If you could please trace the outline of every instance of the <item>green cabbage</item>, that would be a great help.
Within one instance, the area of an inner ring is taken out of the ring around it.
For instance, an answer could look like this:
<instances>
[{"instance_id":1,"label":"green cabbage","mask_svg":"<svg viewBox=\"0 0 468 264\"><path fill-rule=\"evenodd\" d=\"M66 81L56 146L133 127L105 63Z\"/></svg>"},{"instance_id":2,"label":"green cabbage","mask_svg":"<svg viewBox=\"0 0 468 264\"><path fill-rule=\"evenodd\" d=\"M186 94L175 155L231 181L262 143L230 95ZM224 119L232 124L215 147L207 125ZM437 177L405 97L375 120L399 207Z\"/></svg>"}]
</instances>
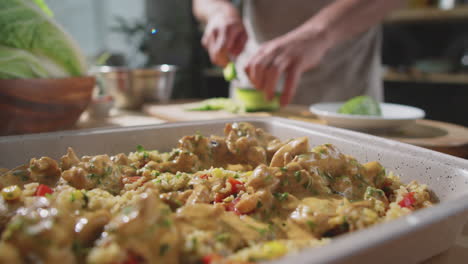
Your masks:
<instances>
[{"instance_id":1,"label":"green cabbage","mask_svg":"<svg viewBox=\"0 0 468 264\"><path fill-rule=\"evenodd\" d=\"M26 51L18 49L12 48L7 47L0 45L0 79L6 79L29 78L46 78L50 77L47 69L43 66L41 61L32 54Z\"/></svg>"},{"instance_id":2,"label":"green cabbage","mask_svg":"<svg viewBox=\"0 0 468 264\"><path fill-rule=\"evenodd\" d=\"M0 45L2 45L0 56L0 78L59 78L63 77L84 75L86 72L86 65L84 56L72 38L56 23L51 18L52 13L45 4L43 0L0 0Z\"/></svg>"}]
</instances>

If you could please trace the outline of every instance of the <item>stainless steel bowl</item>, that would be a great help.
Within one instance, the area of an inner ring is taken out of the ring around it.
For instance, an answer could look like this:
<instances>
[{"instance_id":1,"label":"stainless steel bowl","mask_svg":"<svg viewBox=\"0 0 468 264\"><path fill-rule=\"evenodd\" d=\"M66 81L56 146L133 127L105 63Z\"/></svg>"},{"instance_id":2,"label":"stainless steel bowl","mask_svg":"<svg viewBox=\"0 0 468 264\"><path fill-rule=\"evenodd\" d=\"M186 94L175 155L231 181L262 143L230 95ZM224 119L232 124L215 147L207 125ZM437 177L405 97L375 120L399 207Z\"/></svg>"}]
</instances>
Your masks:
<instances>
[{"instance_id":1,"label":"stainless steel bowl","mask_svg":"<svg viewBox=\"0 0 468 264\"><path fill-rule=\"evenodd\" d=\"M164 64L149 68L144 68L134 69L122 67L117 67L101 66L93 69L92 72L96 75L98 84L105 94L109 94L115 97L115 106L122 109L137 109L141 107L144 102L167 102L171 96L174 84L175 75L177 70L177 66Z\"/></svg>"}]
</instances>

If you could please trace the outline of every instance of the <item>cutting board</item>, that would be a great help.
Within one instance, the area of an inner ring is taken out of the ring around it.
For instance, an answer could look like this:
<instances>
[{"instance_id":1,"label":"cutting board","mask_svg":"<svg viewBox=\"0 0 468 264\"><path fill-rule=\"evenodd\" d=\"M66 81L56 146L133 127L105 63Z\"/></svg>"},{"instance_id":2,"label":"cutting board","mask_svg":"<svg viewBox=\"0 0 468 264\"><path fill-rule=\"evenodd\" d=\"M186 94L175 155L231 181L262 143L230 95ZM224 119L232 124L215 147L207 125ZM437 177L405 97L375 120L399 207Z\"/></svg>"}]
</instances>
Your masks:
<instances>
[{"instance_id":1,"label":"cutting board","mask_svg":"<svg viewBox=\"0 0 468 264\"><path fill-rule=\"evenodd\" d=\"M187 110L199 105L199 102L190 102L182 101L177 103L165 104L151 104L143 106L143 110L146 114L171 122L201 120L205 120L240 117L265 117L272 116L283 117L291 119L300 120L322 124L326 124L326 122L318 119L304 106L296 105L290 105L275 112L260 112L236 114L224 111L189 111Z\"/></svg>"},{"instance_id":2,"label":"cutting board","mask_svg":"<svg viewBox=\"0 0 468 264\"><path fill-rule=\"evenodd\" d=\"M453 124L443 122L428 120L418 120L413 124L396 131L372 133L374 135L383 137L427 148L463 158L468 158L468 128ZM206 120L226 118L233 118L243 116L251 117L266 116L275 116L327 125L325 121L319 119L308 110L307 106L297 105L290 105L276 112L262 112L239 114L235 114L223 111L187 111L187 109L193 108L198 102L176 102L178 103L165 104L145 105L143 109L145 113L163 120L170 122L200 120Z\"/></svg>"}]
</instances>

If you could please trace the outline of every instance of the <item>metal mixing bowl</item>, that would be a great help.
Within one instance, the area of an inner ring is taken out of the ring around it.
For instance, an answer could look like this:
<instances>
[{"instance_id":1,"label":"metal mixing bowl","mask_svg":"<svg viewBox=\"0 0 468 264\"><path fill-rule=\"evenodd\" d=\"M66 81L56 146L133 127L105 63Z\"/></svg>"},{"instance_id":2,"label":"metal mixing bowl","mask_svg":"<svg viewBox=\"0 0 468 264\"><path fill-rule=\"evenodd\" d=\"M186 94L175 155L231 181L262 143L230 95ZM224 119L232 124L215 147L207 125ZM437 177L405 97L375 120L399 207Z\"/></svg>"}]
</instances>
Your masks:
<instances>
[{"instance_id":1,"label":"metal mixing bowl","mask_svg":"<svg viewBox=\"0 0 468 264\"><path fill-rule=\"evenodd\" d=\"M177 66L164 64L150 68L130 69L132 68L102 66L94 68L92 72L96 75L98 84L102 90L104 94L109 94L115 97L115 106L122 109L137 109L141 107L144 102L167 102L171 96L174 84L175 75L177 70Z\"/></svg>"}]
</instances>

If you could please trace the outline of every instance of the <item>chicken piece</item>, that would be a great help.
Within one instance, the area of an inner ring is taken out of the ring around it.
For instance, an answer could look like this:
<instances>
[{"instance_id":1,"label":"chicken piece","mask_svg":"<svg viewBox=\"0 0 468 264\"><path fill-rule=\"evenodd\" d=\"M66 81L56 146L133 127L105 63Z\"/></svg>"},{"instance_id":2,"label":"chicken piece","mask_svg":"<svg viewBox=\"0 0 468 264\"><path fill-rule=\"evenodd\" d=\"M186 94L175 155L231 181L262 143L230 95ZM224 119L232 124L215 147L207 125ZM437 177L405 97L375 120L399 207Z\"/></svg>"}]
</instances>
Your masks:
<instances>
[{"instance_id":1,"label":"chicken piece","mask_svg":"<svg viewBox=\"0 0 468 264\"><path fill-rule=\"evenodd\" d=\"M210 201L210 192L208 188L204 185L200 184L196 185L192 193L188 199L187 200L187 204L202 203L209 203Z\"/></svg>"},{"instance_id":2,"label":"chicken piece","mask_svg":"<svg viewBox=\"0 0 468 264\"><path fill-rule=\"evenodd\" d=\"M110 159L108 155L98 155L93 157L83 157L80 162L62 173L62 178L68 182L72 186L78 189L84 189L88 190L94 188L101 188L108 191L113 194L118 194L123 186L121 179L122 176L119 169Z\"/></svg>"},{"instance_id":3,"label":"chicken piece","mask_svg":"<svg viewBox=\"0 0 468 264\"><path fill-rule=\"evenodd\" d=\"M225 126L224 133L226 136L226 140L228 144L228 148L232 151L234 148L231 144L241 137L246 137L250 140L255 141L257 145L269 150L272 151L278 150L281 144L279 140L275 137L270 134L259 128L255 128L252 124L243 122L228 124Z\"/></svg>"},{"instance_id":4,"label":"chicken piece","mask_svg":"<svg viewBox=\"0 0 468 264\"><path fill-rule=\"evenodd\" d=\"M224 138L213 136L209 137L205 137L198 135L193 136L186 136L179 140L179 148L182 152L185 151L192 153L197 156L200 161L200 169L208 169L211 167L225 167L229 164L233 164L238 163L235 156L228 149Z\"/></svg>"},{"instance_id":5,"label":"chicken piece","mask_svg":"<svg viewBox=\"0 0 468 264\"><path fill-rule=\"evenodd\" d=\"M235 213L231 212L226 212L220 216L219 220L230 229L233 236L238 236L243 239L245 244L252 244L271 239L273 235L268 225L262 222L258 221L251 217L246 215L239 217Z\"/></svg>"},{"instance_id":6,"label":"chicken piece","mask_svg":"<svg viewBox=\"0 0 468 264\"><path fill-rule=\"evenodd\" d=\"M268 141L266 148L267 158L270 162L273 156L281 147L285 145L282 141L272 136L271 137Z\"/></svg>"},{"instance_id":7,"label":"chicken piece","mask_svg":"<svg viewBox=\"0 0 468 264\"><path fill-rule=\"evenodd\" d=\"M273 156L270 165L272 167L282 167L291 162L294 157L301 154L308 152L309 144L307 137L302 137L293 140L282 146Z\"/></svg>"},{"instance_id":8,"label":"chicken piece","mask_svg":"<svg viewBox=\"0 0 468 264\"><path fill-rule=\"evenodd\" d=\"M260 199L259 196L261 196L261 193L260 195L256 193L252 194L245 193L241 196L240 196L239 200L234 206L236 210L235 211L243 215L247 214L252 212L260 206L258 205L261 204L263 208L263 204Z\"/></svg>"},{"instance_id":9,"label":"chicken piece","mask_svg":"<svg viewBox=\"0 0 468 264\"><path fill-rule=\"evenodd\" d=\"M329 220L329 224L333 227L325 233L323 235L328 237L332 237L349 231L350 232L365 228L379 222L379 215L373 208L374 201L365 201L351 202L345 199L336 209L337 216Z\"/></svg>"},{"instance_id":10,"label":"chicken piece","mask_svg":"<svg viewBox=\"0 0 468 264\"><path fill-rule=\"evenodd\" d=\"M342 154L337 148L330 144L326 144L315 147L311 152L296 156L293 160L293 162L298 163L300 167L307 171L312 175L315 174L319 175L325 180L325 184L334 192L351 200L363 200L367 186L375 187L375 179L377 175L373 174L373 170L368 170L353 158L349 156Z\"/></svg>"},{"instance_id":11,"label":"chicken piece","mask_svg":"<svg viewBox=\"0 0 468 264\"><path fill-rule=\"evenodd\" d=\"M209 138L198 135L193 136L185 136L179 140L179 145L178 147L182 152L185 151L195 154L201 162L201 168L205 169L211 167L213 163L213 158L211 150L209 146Z\"/></svg>"},{"instance_id":12,"label":"chicken piece","mask_svg":"<svg viewBox=\"0 0 468 264\"><path fill-rule=\"evenodd\" d=\"M67 154L61 157L61 169L63 170L67 170L71 168L72 166L76 166L80 161L79 159L72 148L70 146L67 150Z\"/></svg>"},{"instance_id":13,"label":"chicken piece","mask_svg":"<svg viewBox=\"0 0 468 264\"><path fill-rule=\"evenodd\" d=\"M105 210L98 210L98 211L86 213L76 221L75 228L74 228L76 235L76 239L80 244L84 246L89 247L93 245L94 241L98 239L104 229L105 225L108 224L111 219L111 216L109 212Z\"/></svg>"},{"instance_id":14,"label":"chicken piece","mask_svg":"<svg viewBox=\"0 0 468 264\"><path fill-rule=\"evenodd\" d=\"M211 152L211 153L213 160L213 167L226 167L230 164L235 164L240 163L235 159L237 159L235 155L232 154L229 150L226 142L224 138L215 136L211 136L209 141L209 145Z\"/></svg>"},{"instance_id":15,"label":"chicken piece","mask_svg":"<svg viewBox=\"0 0 468 264\"><path fill-rule=\"evenodd\" d=\"M43 157L39 159L32 158L29 165L23 165L3 173L0 177L0 188L1 188L13 185L17 185L23 189L24 185L33 182L37 182L51 186L55 186L60 178L61 171L56 161L48 157Z\"/></svg>"},{"instance_id":16,"label":"chicken piece","mask_svg":"<svg viewBox=\"0 0 468 264\"><path fill-rule=\"evenodd\" d=\"M179 253L179 234L177 229L173 222L170 208L161 201L158 197L158 192L152 189L148 189L143 192L134 196L132 200L125 206L120 211L106 226L102 237L96 244L88 256L87 261L93 263L123 263L127 260L126 257L133 256L142 260L143 263L178 263ZM116 251L112 251L112 247L119 249Z\"/></svg>"},{"instance_id":17,"label":"chicken piece","mask_svg":"<svg viewBox=\"0 0 468 264\"><path fill-rule=\"evenodd\" d=\"M131 162L130 161L128 157L124 154L122 153L120 153L116 155L111 157L111 160L114 164L124 166L129 166Z\"/></svg>"},{"instance_id":18,"label":"chicken piece","mask_svg":"<svg viewBox=\"0 0 468 264\"><path fill-rule=\"evenodd\" d=\"M17 209L18 209L23 206L23 202L19 200L17 201L12 201L8 202L4 200L2 196L0 196L0 234L1 234L8 223L11 219L16 213Z\"/></svg>"},{"instance_id":19,"label":"chicken piece","mask_svg":"<svg viewBox=\"0 0 468 264\"><path fill-rule=\"evenodd\" d=\"M219 217L225 212L225 208L220 204L215 204L213 205L209 204L198 203L194 204L189 204L178 209L176 213L176 218L178 223L182 225L187 224L191 229L210 230L217 230L220 228L219 221Z\"/></svg>"},{"instance_id":20,"label":"chicken piece","mask_svg":"<svg viewBox=\"0 0 468 264\"><path fill-rule=\"evenodd\" d=\"M235 155L239 163L245 164L249 164L255 167L261 164L266 164L268 161L268 154L266 150L273 140L275 144L270 145L270 150L276 148L273 146L277 146L277 139L269 134L260 129L256 129L252 124L241 122L239 123L226 124L225 128L226 142L228 150Z\"/></svg>"},{"instance_id":21,"label":"chicken piece","mask_svg":"<svg viewBox=\"0 0 468 264\"><path fill-rule=\"evenodd\" d=\"M182 206L187 203L188 200L191 196L194 191L195 190L187 190L183 191L176 191L165 193L160 194L160 199L170 206L172 210L174 210Z\"/></svg>"},{"instance_id":22,"label":"chicken piece","mask_svg":"<svg viewBox=\"0 0 468 264\"><path fill-rule=\"evenodd\" d=\"M37 182L50 186L55 186L58 180L60 179L61 171L57 162L49 157L43 157L39 159L32 158L30 162L30 174L32 179Z\"/></svg>"},{"instance_id":23,"label":"chicken piece","mask_svg":"<svg viewBox=\"0 0 468 264\"><path fill-rule=\"evenodd\" d=\"M93 188L95 186L92 181L88 180L88 173L84 168L78 167L72 167L62 173L62 178L66 181L72 186L78 189L84 189L89 190Z\"/></svg>"},{"instance_id":24,"label":"chicken piece","mask_svg":"<svg viewBox=\"0 0 468 264\"><path fill-rule=\"evenodd\" d=\"M301 168L299 164L295 162L290 162L283 168L282 173L278 178L281 182L280 187L276 190L282 193L286 192L295 196L300 199L311 196L324 195L328 195L332 193L331 189L329 188L329 184L328 180L317 173L307 171Z\"/></svg>"},{"instance_id":25,"label":"chicken piece","mask_svg":"<svg viewBox=\"0 0 468 264\"><path fill-rule=\"evenodd\" d=\"M27 165L23 165L3 173L0 177L0 189L8 186L15 185L22 187L26 184L30 183L34 181L31 176L31 174Z\"/></svg>"},{"instance_id":26,"label":"chicken piece","mask_svg":"<svg viewBox=\"0 0 468 264\"><path fill-rule=\"evenodd\" d=\"M201 258L209 254L223 252L223 254L231 254L237 249L247 246L246 240L237 232L233 232L232 226L227 224L222 219L226 214L224 206L218 203L216 204L193 204L184 206L178 209L176 215L176 221L184 240L184 252L181 263L198 263ZM238 218L239 217L229 212L230 217ZM247 232L255 231L251 229ZM233 225L239 222L234 222Z\"/></svg>"},{"instance_id":27,"label":"chicken piece","mask_svg":"<svg viewBox=\"0 0 468 264\"><path fill-rule=\"evenodd\" d=\"M266 152L264 148L257 146L252 146L254 147L250 147L247 153L247 158L248 162L246 163L250 164L254 166L262 164L266 164L267 162Z\"/></svg>"},{"instance_id":28,"label":"chicken piece","mask_svg":"<svg viewBox=\"0 0 468 264\"><path fill-rule=\"evenodd\" d=\"M157 163L156 162L157 166L153 168L161 172L169 172L173 173L180 172L187 172L192 173L197 171L201 168L202 164L197 156L193 153L187 151L183 151L179 149L175 149L172 153L168 161L165 161L161 163Z\"/></svg>"},{"instance_id":29,"label":"chicken piece","mask_svg":"<svg viewBox=\"0 0 468 264\"><path fill-rule=\"evenodd\" d=\"M18 264L23 262L20 254L16 248L10 244L2 242L0 242L0 263Z\"/></svg>"},{"instance_id":30,"label":"chicken piece","mask_svg":"<svg viewBox=\"0 0 468 264\"><path fill-rule=\"evenodd\" d=\"M252 174L249 178L246 184L246 186L252 187L254 190L265 189L273 190L276 189L280 182L280 180L276 175L280 173L280 172L279 168L268 167L265 165L260 165L254 170Z\"/></svg>"},{"instance_id":31,"label":"chicken piece","mask_svg":"<svg viewBox=\"0 0 468 264\"><path fill-rule=\"evenodd\" d=\"M322 234L334 227L334 225L329 224L329 220L337 215L336 209L341 201L341 199L332 199L322 198L308 197L303 200L296 209L295 211L290 214L289 220L307 230L315 236L320 238Z\"/></svg>"},{"instance_id":32,"label":"chicken piece","mask_svg":"<svg viewBox=\"0 0 468 264\"><path fill-rule=\"evenodd\" d=\"M12 218L2 236L2 241L7 243L16 248L22 257L29 262L34 259L38 262L43 263L75 263L75 258L72 251L73 233L73 219L68 212L57 209L51 206L47 198L43 197L35 197L31 203L26 207L20 208L17 215Z\"/></svg>"}]
</instances>

